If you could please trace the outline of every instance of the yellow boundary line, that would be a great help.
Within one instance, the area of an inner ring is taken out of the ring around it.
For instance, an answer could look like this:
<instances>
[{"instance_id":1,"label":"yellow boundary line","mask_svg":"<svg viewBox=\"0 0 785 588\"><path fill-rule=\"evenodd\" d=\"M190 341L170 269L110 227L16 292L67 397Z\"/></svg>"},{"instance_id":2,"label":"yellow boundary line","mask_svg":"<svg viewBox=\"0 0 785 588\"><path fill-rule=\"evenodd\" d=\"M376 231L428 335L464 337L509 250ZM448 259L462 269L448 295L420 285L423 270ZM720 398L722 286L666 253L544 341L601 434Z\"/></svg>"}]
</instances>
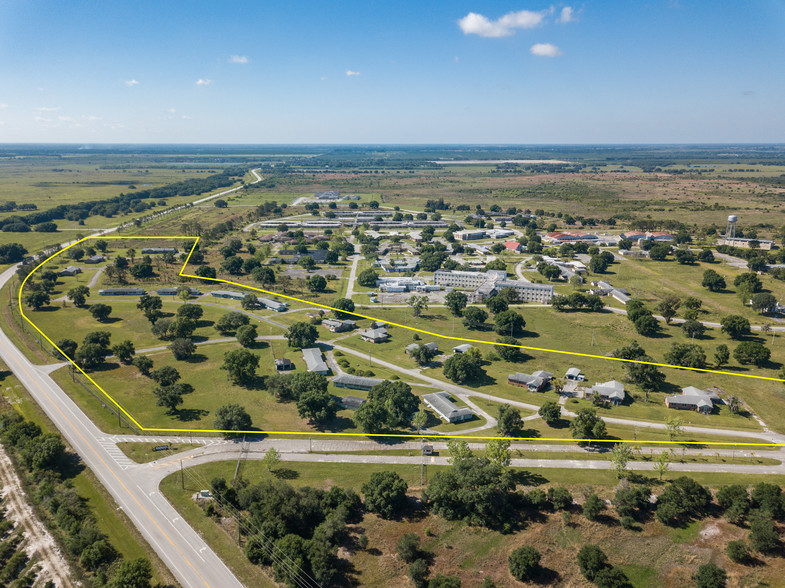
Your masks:
<instances>
[{"instance_id":1,"label":"yellow boundary line","mask_svg":"<svg viewBox=\"0 0 785 588\"><path fill-rule=\"evenodd\" d=\"M218 278L207 278L185 273L185 269L200 239L200 236L122 236L94 235L85 237L59 250L37 265L23 281L19 288L18 303L21 316L82 374L105 395L107 399L142 431L158 432L256 434L371 437L402 438L462 439L500 439L514 441L539 441L603 443L637 443L676 445L717 445L785 447L785 443L687 441L631 440L627 439L613 440L550 438L534 437L499 437L475 435L372 434L360 433L303 432L283 431L236 431L213 429L153 428L142 426L138 421L50 339L24 312L22 301L22 291L28 279L41 267L70 248L90 239L120 240L141 239L151 240L164 239L195 240L178 275L184 277L229 284L262 293L330 310L334 310L366 319L385 322L386 324L444 339L490 345L500 345L528 350L545 352L623 362L636 363L669 368L726 375L764 380L785 382L784 379L748 374L740 374L726 371L687 367L655 362L639 361L577 352L499 343L444 335L358 313L336 309L327 305L303 300L298 298Z\"/></svg>"}]
</instances>

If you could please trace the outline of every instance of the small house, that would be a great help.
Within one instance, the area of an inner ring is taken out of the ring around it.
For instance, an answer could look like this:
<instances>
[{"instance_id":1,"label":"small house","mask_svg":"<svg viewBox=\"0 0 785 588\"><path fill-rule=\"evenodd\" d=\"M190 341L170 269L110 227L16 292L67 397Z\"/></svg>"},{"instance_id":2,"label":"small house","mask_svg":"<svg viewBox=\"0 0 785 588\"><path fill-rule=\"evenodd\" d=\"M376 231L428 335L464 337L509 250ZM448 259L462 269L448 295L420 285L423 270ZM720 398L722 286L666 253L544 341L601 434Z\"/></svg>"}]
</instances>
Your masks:
<instances>
[{"instance_id":1,"label":"small house","mask_svg":"<svg viewBox=\"0 0 785 588\"><path fill-rule=\"evenodd\" d=\"M508 375L508 384L520 387L525 387L534 392L542 391L547 385L547 381L540 377L539 377L532 374L518 373Z\"/></svg>"},{"instance_id":2,"label":"small house","mask_svg":"<svg viewBox=\"0 0 785 588\"><path fill-rule=\"evenodd\" d=\"M177 248L143 248L141 251L142 255L161 254L169 253L174 254L178 252Z\"/></svg>"},{"instance_id":3,"label":"small house","mask_svg":"<svg viewBox=\"0 0 785 588\"><path fill-rule=\"evenodd\" d=\"M361 333L361 337L363 341L374 343L380 343L388 341L389 335L385 327L381 327L379 328L371 329L367 329Z\"/></svg>"},{"instance_id":4,"label":"small house","mask_svg":"<svg viewBox=\"0 0 785 588\"><path fill-rule=\"evenodd\" d=\"M74 276L77 274L82 273L82 269L76 266L69 266L58 272L58 276Z\"/></svg>"},{"instance_id":5,"label":"small house","mask_svg":"<svg viewBox=\"0 0 785 588\"><path fill-rule=\"evenodd\" d=\"M97 254L97 255L92 256L85 259L84 262L86 264L96 264L101 263L105 261L105 257L102 255Z\"/></svg>"},{"instance_id":6,"label":"small house","mask_svg":"<svg viewBox=\"0 0 785 588\"><path fill-rule=\"evenodd\" d=\"M469 344L462 344L453 348L452 351L455 353L465 353L469 351L473 346Z\"/></svg>"},{"instance_id":7,"label":"small house","mask_svg":"<svg viewBox=\"0 0 785 588\"><path fill-rule=\"evenodd\" d=\"M342 397L334 397L337 401L341 409L345 409L358 410L366 401L366 399L354 396L346 396Z\"/></svg>"},{"instance_id":8,"label":"small house","mask_svg":"<svg viewBox=\"0 0 785 588\"><path fill-rule=\"evenodd\" d=\"M678 410L692 410L707 414L711 413L715 403L721 402L720 397L712 390L704 390L691 386L682 389L682 395L670 396L665 398L666 407Z\"/></svg>"},{"instance_id":9,"label":"small house","mask_svg":"<svg viewBox=\"0 0 785 588\"><path fill-rule=\"evenodd\" d=\"M567 380L580 381L585 381L585 376L579 368L572 367L567 370L565 377Z\"/></svg>"},{"instance_id":10,"label":"small house","mask_svg":"<svg viewBox=\"0 0 785 588\"><path fill-rule=\"evenodd\" d=\"M294 365L289 358L277 358L274 360L274 364L277 371L288 371L294 369Z\"/></svg>"},{"instance_id":11,"label":"small house","mask_svg":"<svg viewBox=\"0 0 785 588\"><path fill-rule=\"evenodd\" d=\"M429 349L434 355L439 353L438 343L433 342L423 344L423 346ZM406 347L406 353L410 355L418 349L419 349L420 345L419 343L412 343Z\"/></svg>"},{"instance_id":12,"label":"small house","mask_svg":"<svg viewBox=\"0 0 785 588\"><path fill-rule=\"evenodd\" d=\"M332 332L341 332L348 331L354 329L356 325L356 321L350 320L341 320L332 318L328 318L323 320L321 324L327 329Z\"/></svg>"},{"instance_id":13,"label":"small house","mask_svg":"<svg viewBox=\"0 0 785 588\"><path fill-rule=\"evenodd\" d=\"M616 405L622 404L626 397L626 395L623 384L614 380L597 384L587 390L587 394L595 394L599 396L604 400Z\"/></svg>"},{"instance_id":14,"label":"small house","mask_svg":"<svg viewBox=\"0 0 785 588\"><path fill-rule=\"evenodd\" d=\"M140 296L145 294L145 290L141 288L136 288L131 287L127 288L108 288L99 290L99 295L106 296L118 296L127 295L131 296L135 295Z\"/></svg>"}]
</instances>

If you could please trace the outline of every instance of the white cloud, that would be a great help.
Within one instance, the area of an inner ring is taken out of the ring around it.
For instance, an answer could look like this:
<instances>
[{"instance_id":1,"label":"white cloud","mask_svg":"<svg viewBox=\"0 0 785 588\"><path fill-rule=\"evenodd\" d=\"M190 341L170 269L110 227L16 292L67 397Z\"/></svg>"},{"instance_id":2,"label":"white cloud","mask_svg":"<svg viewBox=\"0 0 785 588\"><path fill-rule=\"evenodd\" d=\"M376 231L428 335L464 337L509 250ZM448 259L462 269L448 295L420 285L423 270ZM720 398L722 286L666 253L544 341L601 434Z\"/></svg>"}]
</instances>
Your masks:
<instances>
[{"instance_id":1,"label":"white cloud","mask_svg":"<svg viewBox=\"0 0 785 588\"><path fill-rule=\"evenodd\" d=\"M131 79L124 82L126 86L131 87L132 87L139 84L140 83L139 81L135 79Z\"/></svg>"},{"instance_id":2,"label":"white cloud","mask_svg":"<svg viewBox=\"0 0 785 588\"><path fill-rule=\"evenodd\" d=\"M0 110L6 109L8 108L8 104L3 103L1 104L0 105Z\"/></svg>"},{"instance_id":3,"label":"white cloud","mask_svg":"<svg viewBox=\"0 0 785 588\"><path fill-rule=\"evenodd\" d=\"M55 107L38 107L34 110L41 112L54 112L60 110L59 106Z\"/></svg>"},{"instance_id":4,"label":"white cloud","mask_svg":"<svg viewBox=\"0 0 785 588\"><path fill-rule=\"evenodd\" d=\"M458 56L455 56L453 60L455 64L459 63L460 60Z\"/></svg>"},{"instance_id":5,"label":"white cloud","mask_svg":"<svg viewBox=\"0 0 785 588\"><path fill-rule=\"evenodd\" d=\"M247 56L235 55L230 56L230 57L228 61L229 63L238 64L245 64L249 63L249 59Z\"/></svg>"},{"instance_id":6,"label":"white cloud","mask_svg":"<svg viewBox=\"0 0 785 588\"><path fill-rule=\"evenodd\" d=\"M556 20L557 23L564 24L576 21L575 20L575 13L573 8L569 6L566 6L562 8L559 16Z\"/></svg>"},{"instance_id":7,"label":"white cloud","mask_svg":"<svg viewBox=\"0 0 785 588\"><path fill-rule=\"evenodd\" d=\"M493 21L478 13L470 12L464 17L458 20L458 25L464 34L475 34L482 37L495 38L509 36L515 34L515 29L525 29L537 27L543 22L549 11L542 11L536 12L525 10L507 13L498 19Z\"/></svg>"},{"instance_id":8,"label":"white cloud","mask_svg":"<svg viewBox=\"0 0 785 588\"><path fill-rule=\"evenodd\" d=\"M320 81L324 81L328 80L328 77L326 76L321 76L320 79Z\"/></svg>"},{"instance_id":9,"label":"white cloud","mask_svg":"<svg viewBox=\"0 0 785 588\"><path fill-rule=\"evenodd\" d=\"M89 115L85 118L90 121L96 121L103 120L103 117L93 115Z\"/></svg>"},{"instance_id":10,"label":"white cloud","mask_svg":"<svg viewBox=\"0 0 785 588\"><path fill-rule=\"evenodd\" d=\"M204 86L212 84L212 80L203 78L199 78L196 82L196 85L200 86Z\"/></svg>"},{"instance_id":11,"label":"white cloud","mask_svg":"<svg viewBox=\"0 0 785 588\"><path fill-rule=\"evenodd\" d=\"M181 115L180 119L186 120L191 119L191 116L185 115Z\"/></svg>"},{"instance_id":12,"label":"white cloud","mask_svg":"<svg viewBox=\"0 0 785 588\"><path fill-rule=\"evenodd\" d=\"M346 70L346 76L352 77L355 76L360 76L360 72L350 70Z\"/></svg>"},{"instance_id":13,"label":"white cloud","mask_svg":"<svg viewBox=\"0 0 785 588\"><path fill-rule=\"evenodd\" d=\"M59 116L58 119L59 120L63 122L70 122L74 120L72 117L66 116Z\"/></svg>"},{"instance_id":14,"label":"white cloud","mask_svg":"<svg viewBox=\"0 0 785 588\"><path fill-rule=\"evenodd\" d=\"M34 119L37 122L41 122L46 123L51 122L51 119L49 118L44 117L40 116L35 116Z\"/></svg>"},{"instance_id":15,"label":"white cloud","mask_svg":"<svg viewBox=\"0 0 785 588\"><path fill-rule=\"evenodd\" d=\"M552 44L548 43L538 43L531 46L530 51L532 55L543 57L556 57L562 55L561 50L556 46Z\"/></svg>"},{"instance_id":16,"label":"white cloud","mask_svg":"<svg viewBox=\"0 0 785 588\"><path fill-rule=\"evenodd\" d=\"M176 110L175 108L170 108L166 110L168 111L166 112L173 114L177 111Z\"/></svg>"},{"instance_id":17,"label":"white cloud","mask_svg":"<svg viewBox=\"0 0 785 588\"><path fill-rule=\"evenodd\" d=\"M4 126L5 124L5 122L4 121L0 121L0 126Z\"/></svg>"}]
</instances>

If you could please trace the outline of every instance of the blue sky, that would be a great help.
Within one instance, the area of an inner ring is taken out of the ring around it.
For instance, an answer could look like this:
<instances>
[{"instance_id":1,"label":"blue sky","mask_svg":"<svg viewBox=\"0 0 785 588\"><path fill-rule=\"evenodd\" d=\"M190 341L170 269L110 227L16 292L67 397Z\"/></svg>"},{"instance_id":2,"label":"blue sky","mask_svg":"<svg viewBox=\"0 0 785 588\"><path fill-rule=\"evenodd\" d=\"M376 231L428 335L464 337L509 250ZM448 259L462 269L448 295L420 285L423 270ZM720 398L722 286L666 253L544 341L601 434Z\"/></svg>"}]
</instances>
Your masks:
<instances>
[{"instance_id":1,"label":"blue sky","mask_svg":"<svg viewBox=\"0 0 785 588\"><path fill-rule=\"evenodd\" d=\"M0 5L0 142L275 143L562 143L785 142L785 0L719 2L680 0L618 1L608 0L558 4L512 1L328 2L70 1L4 0Z\"/></svg>"}]
</instances>

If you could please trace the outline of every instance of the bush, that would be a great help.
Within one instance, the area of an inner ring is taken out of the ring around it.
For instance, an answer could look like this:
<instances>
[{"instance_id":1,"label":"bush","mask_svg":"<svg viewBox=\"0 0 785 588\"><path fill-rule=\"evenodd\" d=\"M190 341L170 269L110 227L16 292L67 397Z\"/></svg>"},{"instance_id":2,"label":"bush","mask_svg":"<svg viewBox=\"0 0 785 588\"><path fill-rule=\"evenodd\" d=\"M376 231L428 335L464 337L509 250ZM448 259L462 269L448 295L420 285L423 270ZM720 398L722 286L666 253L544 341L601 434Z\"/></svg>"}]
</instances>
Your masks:
<instances>
[{"instance_id":1,"label":"bush","mask_svg":"<svg viewBox=\"0 0 785 588\"><path fill-rule=\"evenodd\" d=\"M605 507L604 502L595 494L591 494L586 500L583 506L583 514L588 520L592 521L596 520L600 513Z\"/></svg>"},{"instance_id":2,"label":"bush","mask_svg":"<svg viewBox=\"0 0 785 588\"><path fill-rule=\"evenodd\" d=\"M742 539L729 542L726 548L726 553L730 560L736 563L745 564L750 558L750 554L746 544Z\"/></svg>"},{"instance_id":3,"label":"bush","mask_svg":"<svg viewBox=\"0 0 785 588\"><path fill-rule=\"evenodd\" d=\"M428 562L423 559L418 559L409 564L409 575L413 582L416 588L424 588L426 585L426 579L429 569Z\"/></svg>"},{"instance_id":4,"label":"bush","mask_svg":"<svg viewBox=\"0 0 785 588\"><path fill-rule=\"evenodd\" d=\"M514 550L509 556L508 561L510 572L517 580L522 582L530 580L538 571L541 557L540 553L534 548L530 546L524 546Z\"/></svg>"},{"instance_id":5,"label":"bush","mask_svg":"<svg viewBox=\"0 0 785 588\"><path fill-rule=\"evenodd\" d=\"M712 563L707 563L699 567L697 572L694 577L696 588L723 588L726 586L727 576L726 572L721 568Z\"/></svg>"},{"instance_id":6,"label":"bush","mask_svg":"<svg viewBox=\"0 0 785 588\"><path fill-rule=\"evenodd\" d=\"M581 548L577 555L577 559L581 573L585 577L592 582L599 572L608 566L608 561L607 557L604 553L597 545L587 544Z\"/></svg>"},{"instance_id":7,"label":"bush","mask_svg":"<svg viewBox=\"0 0 785 588\"><path fill-rule=\"evenodd\" d=\"M622 516L619 522L623 529L632 530L636 528L636 520L631 516Z\"/></svg>"},{"instance_id":8,"label":"bush","mask_svg":"<svg viewBox=\"0 0 785 588\"><path fill-rule=\"evenodd\" d=\"M413 563L418 557L420 552L419 548L420 542L419 536L414 533L406 533L401 537L396 546L396 553L405 563Z\"/></svg>"}]
</instances>

